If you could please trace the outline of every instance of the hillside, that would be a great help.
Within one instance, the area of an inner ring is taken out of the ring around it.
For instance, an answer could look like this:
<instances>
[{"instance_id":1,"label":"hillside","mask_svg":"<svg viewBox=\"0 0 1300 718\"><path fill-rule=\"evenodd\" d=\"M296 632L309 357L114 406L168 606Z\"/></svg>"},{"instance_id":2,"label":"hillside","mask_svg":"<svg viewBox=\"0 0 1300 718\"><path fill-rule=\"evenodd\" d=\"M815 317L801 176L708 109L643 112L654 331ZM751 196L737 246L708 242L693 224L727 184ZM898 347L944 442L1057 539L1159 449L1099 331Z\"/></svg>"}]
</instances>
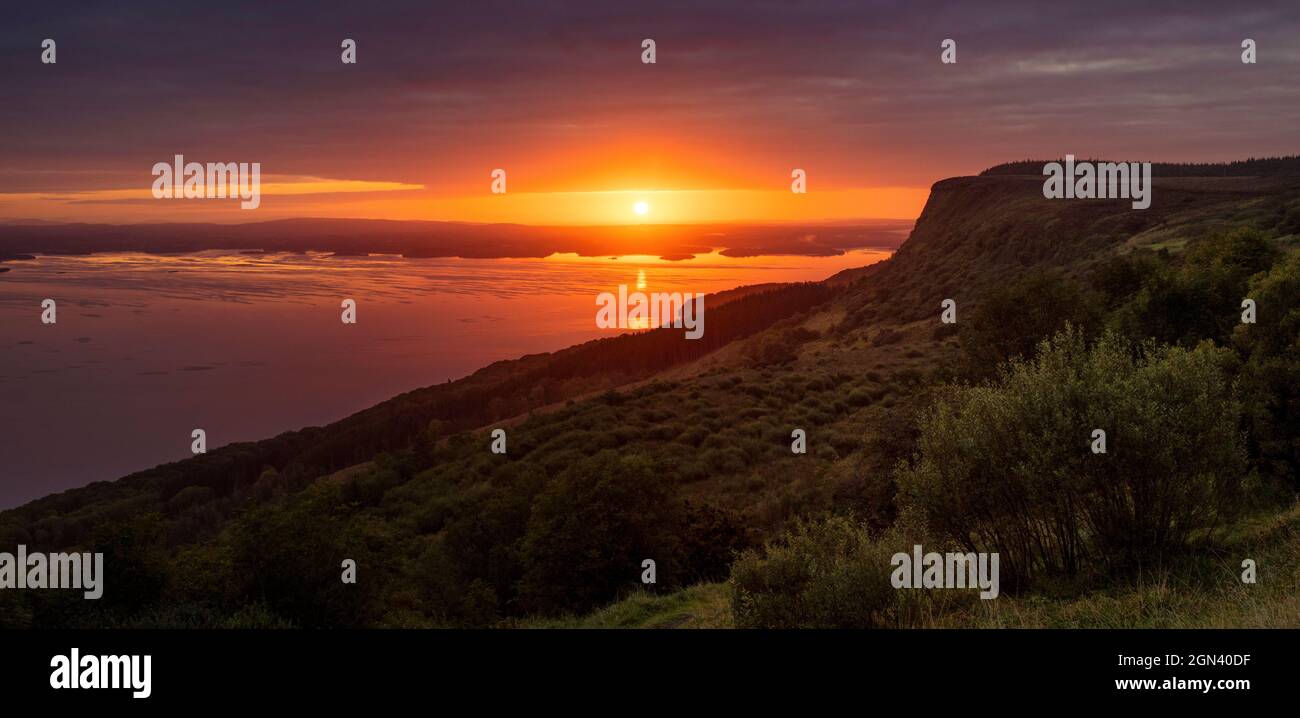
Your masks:
<instances>
[{"instance_id":1,"label":"hillside","mask_svg":"<svg viewBox=\"0 0 1300 718\"><path fill-rule=\"evenodd\" d=\"M527 617L571 615L602 607L638 588L641 560L658 561L658 593L713 615L738 552L759 548L801 521L832 515L853 517L876 536L900 523L896 465L918 451L919 418L951 382L983 381L1000 362L1027 353L1070 320L1090 330L1125 326L1131 336L1190 346L1203 338L1228 346L1237 305L1210 307L1203 323L1186 326L1172 304L1153 304L1154 279L1196 271L1201 256L1240 241L1234 231L1267 238L1269 262L1295 248L1300 230L1300 178L1201 177L1157 179L1151 209L1134 212L1125 201L1053 201L1042 198L1040 178L993 173L938 182L910 237L890 260L810 285L785 285L748 293L712 311L705 340L692 344L667 329L593 342L556 353L494 364L460 381L410 392L334 424L216 450L202 456L43 499L0 515L2 542L47 550L77 546L105 550L119 586L118 598L91 607L43 597L0 598L0 625L339 626L513 625ZM1290 468L1262 440L1250 450L1258 466L1269 456L1281 482ZM505 456L489 453L488 428L508 424L509 450ZM340 559L355 558L364 578L354 587L339 584ZM1232 298L1262 264L1224 278L1223 293ZM939 323L940 302L957 300L957 327ZM808 453L791 454L792 430L807 431ZM1151 315L1169 320L1154 329Z\"/></svg>"}]
</instances>

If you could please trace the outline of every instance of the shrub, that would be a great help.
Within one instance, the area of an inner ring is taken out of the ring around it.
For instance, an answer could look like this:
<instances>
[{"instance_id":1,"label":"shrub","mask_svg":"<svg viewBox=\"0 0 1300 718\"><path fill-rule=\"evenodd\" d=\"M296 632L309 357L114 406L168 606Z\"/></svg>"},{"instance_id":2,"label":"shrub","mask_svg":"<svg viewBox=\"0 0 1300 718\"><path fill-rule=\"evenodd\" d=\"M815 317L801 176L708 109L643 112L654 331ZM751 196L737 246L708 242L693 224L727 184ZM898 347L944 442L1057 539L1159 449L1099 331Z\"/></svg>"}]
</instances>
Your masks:
<instances>
[{"instance_id":1,"label":"shrub","mask_svg":"<svg viewBox=\"0 0 1300 718\"><path fill-rule=\"evenodd\" d=\"M980 297L968 317L959 321L959 332L962 349L966 357L966 370L971 376L984 378L992 375L999 364L1013 358L1031 356L1037 344L1068 324L1090 329L1100 323L1100 303L1080 284L1058 272L1039 272L995 288Z\"/></svg>"},{"instance_id":2,"label":"shrub","mask_svg":"<svg viewBox=\"0 0 1300 718\"><path fill-rule=\"evenodd\" d=\"M865 527L841 516L814 523L800 521L777 540L767 544L763 551L745 551L732 566L730 582L733 612L737 628L853 628L896 627L909 624L913 616L910 593L894 589L890 581L892 557L902 543L872 540Z\"/></svg>"},{"instance_id":3,"label":"shrub","mask_svg":"<svg viewBox=\"0 0 1300 718\"><path fill-rule=\"evenodd\" d=\"M1257 276L1250 286L1247 296L1255 300L1257 307L1257 324L1238 324L1233 338L1247 358L1239 380L1246 412L1245 423L1251 439L1251 454L1253 462L1263 476L1293 490L1300 487L1300 308L1295 301L1300 295L1300 252L1294 252L1284 261L1280 262L1267 273Z\"/></svg>"},{"instance_id":4,"label":"shrub","mask_svg":"<svg viewBox=\"0 0 1300 718\"><path fill-rule=\"evenodd\" d=\"M886 327L876 334L871 342L872 346L879 347L897 343L904 338L904 334L896 329Z\"/></svg>"},{"instance_id":5,"label":"shrub","mask_svg":"<svg viewBox=\"0 0 1300 718\"><path fill-rule=\"evenodd\" d=\"M818 332L801 327L792 327L767 333L747 348L746 353L753 366L770 366L786 364L797 359L800 348L805 344L820 337Z\"/></svg>"},{"instance_id":6,"label":"shrub","mask_svg":"<svg viewBox=\"0 0 1300 718\"><path fill-rule=\"evenodd\" d=\"M378 600L392 573L390 527L373 517L356 514L342 499L342 491L337 484L320 484L289 505L269 504L244 514L229 533L232 562L239 567L234 588L245 604L257 602L278 616L291 617L295 623L309 628L371 625L383 601ZM362 575L356 584L345 584L340 581L342 560L353 559Z\"/></svg>"},{"instance_id":7,"label":"shrub","mask_svg":"<svg viewBox=\"0 0 1300 718\"><path fill-rule=\"evenodd\" d=\"M526 567L517 593L523 611L550 614L568 611L587 611L615 600L624 591L641 587L642 560L656 560L657 583L652 588L672 589L703 576L717 576L720 562L730 555L732 537L737 535L726 515L706 509L688 507L675 496L676 486L643 456L621 456L607 451L574 464L549 484L534 500L521 547L521 564Z\"/></svg>"},{"instance_id":8,"label":"shrub","mask_svg":"<svg viewBox=\"0 0 1300 718\"><path fill-rule=\"evenodd\" d=\"M1153 277L1167 271L1167 254L1162 255L1149 251L1139 251L1128 254L1112 256L1100 262L1090 273L1089 282L1092 288L1101 294L1108 309L1113 309L1130 299L1136 293Z\"/></svg>"},{"instance_id":9,"label":"shrub","mask_svg":"<svg viewBox=\"0 0 1300 718\"><path fill-rule=\"evenodd\" d=\"M1087 569L1129 565L1185 544L1196 533L1216 526L1236 509L1245 467L1243 443L1237 424L1240 411L1219 366L1224 351L1205 344L1193 350L1146 345L1135 351L1111 334L1089 348L1080 332L1069 328L1041 346L1036 360L1011 362L997 382L975 387L949 387L950 394L922 419L918 459L898 471L899 490L905 504L918 510L931 530L969 550L1000 552L1005 585L1011 586L1040 572L1073 575ZM1107 431L1107 453L1095 454L1089 449L1094 428Z\"/></svg>"},{"instance_id":10,"label":"shrub","mask_svg":"<svg viewBox=\"0 0 1300 718\"><path fill-rule=\"evenodd\" d=\"M178 513L188 508L210 502L215 498L215 491L208 486L192 486L181 490L166 503L166 508L169 513Z\"/></svg>"},{"instance_id":11,"label":"shrub","mask_svg":"<svg viewBox=\"0 0 1300 718\"><path fill-rule=\"evenodd\" d=\"M1266 235L1254 229L1245 228L1204 238L1190 248L1181 267L1145 267L1141 273L1141 289L1125 304L1118 309L1109 322L1112 327L1136 340L1150 338L1163 342L1191 346L1204 339L1226 342L1239 320L1240 305L1252 276L1269 269L1277 257L1277 250Z\"/></svg>"},{"instance_id":12,"label":"shrub","mask_svg":"<svg viewBox=\"0 0 1300 718\"><path fill-rule=\"evenodd\" d=\"M934 327L931 333L931 337L933 341L940 342L958 333L959 326L955 324L946 324L942 323Z\"/></svg>"}]
</instances>

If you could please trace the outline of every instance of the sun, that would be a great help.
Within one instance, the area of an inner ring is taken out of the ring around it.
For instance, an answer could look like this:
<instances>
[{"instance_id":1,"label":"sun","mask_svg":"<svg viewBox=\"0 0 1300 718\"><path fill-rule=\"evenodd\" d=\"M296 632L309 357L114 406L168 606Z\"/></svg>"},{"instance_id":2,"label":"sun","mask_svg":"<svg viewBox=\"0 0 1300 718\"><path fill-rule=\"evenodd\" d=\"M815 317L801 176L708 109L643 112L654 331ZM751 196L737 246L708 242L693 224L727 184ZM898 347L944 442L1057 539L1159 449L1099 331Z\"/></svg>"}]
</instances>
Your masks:
<instances>
[{"instance_id":1,"label":"sun","mask_svg":"<svg viewBox=\"0 0 1300 718\"><path fill-rule=\"evenodd\" d=\"M646 216L650 210L650 206L648 202L644 201L637 201L633 206L634 213L640 216Z\"/></svg>"}]
</instances>

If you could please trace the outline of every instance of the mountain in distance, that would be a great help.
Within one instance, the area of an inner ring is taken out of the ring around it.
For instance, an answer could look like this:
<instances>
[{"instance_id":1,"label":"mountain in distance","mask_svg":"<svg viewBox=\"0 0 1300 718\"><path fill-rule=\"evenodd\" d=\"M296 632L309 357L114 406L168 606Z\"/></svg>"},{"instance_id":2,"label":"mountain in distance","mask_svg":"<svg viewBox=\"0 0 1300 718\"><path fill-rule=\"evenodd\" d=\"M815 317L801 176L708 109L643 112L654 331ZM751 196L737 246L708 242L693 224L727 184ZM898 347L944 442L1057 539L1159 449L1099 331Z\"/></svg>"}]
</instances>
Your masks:
<instances>
[{"instance_id":1,"label":"mountain in distance","mask_svg":"<svg viewBox=\"0 0 1300 718\"><path fill-rule=\"evenodd\" d=\"M671 259L685 259L717 249L727 256L751 256L760 254L837 255L856 248L896 248L913 224L910 220L861 220L855 223L795 224L742 224L586 226L563 227L406 220L328 219L290 219L240 224L192 223L158 223L123 225L98 224L0 223L0 262L38 254L78 255L105 252L181 253L215 249L274 252L332 252L338 255L397 254L408 257L519 258L572 252L583 256L656 255Z\"/></svg>"}]
</instances>

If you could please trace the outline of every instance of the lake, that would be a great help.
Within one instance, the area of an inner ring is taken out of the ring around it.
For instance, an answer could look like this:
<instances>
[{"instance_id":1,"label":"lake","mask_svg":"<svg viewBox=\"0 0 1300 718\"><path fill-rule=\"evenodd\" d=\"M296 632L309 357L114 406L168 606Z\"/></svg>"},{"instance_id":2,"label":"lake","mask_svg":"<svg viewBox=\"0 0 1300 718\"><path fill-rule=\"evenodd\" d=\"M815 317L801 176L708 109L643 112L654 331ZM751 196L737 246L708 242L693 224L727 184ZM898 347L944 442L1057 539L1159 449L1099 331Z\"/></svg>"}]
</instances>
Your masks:
<instances>
[{"instance_id":1,"label":"lake","mask_svg":"<svg viewBox=\"0 0 1300 718\"><path fill-rule=\"evenodd\" d=\"M217 251L180 255L111 253L82 256L39 256L32 261L8 262L0 278L0 434L4 439L0 508L189 456L192 429L205 429L209 449L336 420L403 392L465 376L492 362L565 347L612 333L595 325L596 296L624 284L647 291L715 292L753 283L821 280L843 269L868 265L887 257L891 251L871 249L828 257L772 256L733 258L713 253L675 262L645 255L605 259L556 254L543 259L407 259L396 256L340 257L317 253L248 254ZM57 302L57 324L41 324L41 301L49 297ZM357 302L357 324L343 324L340 303L349 297Z\"/></svg>"}]
</instances>

